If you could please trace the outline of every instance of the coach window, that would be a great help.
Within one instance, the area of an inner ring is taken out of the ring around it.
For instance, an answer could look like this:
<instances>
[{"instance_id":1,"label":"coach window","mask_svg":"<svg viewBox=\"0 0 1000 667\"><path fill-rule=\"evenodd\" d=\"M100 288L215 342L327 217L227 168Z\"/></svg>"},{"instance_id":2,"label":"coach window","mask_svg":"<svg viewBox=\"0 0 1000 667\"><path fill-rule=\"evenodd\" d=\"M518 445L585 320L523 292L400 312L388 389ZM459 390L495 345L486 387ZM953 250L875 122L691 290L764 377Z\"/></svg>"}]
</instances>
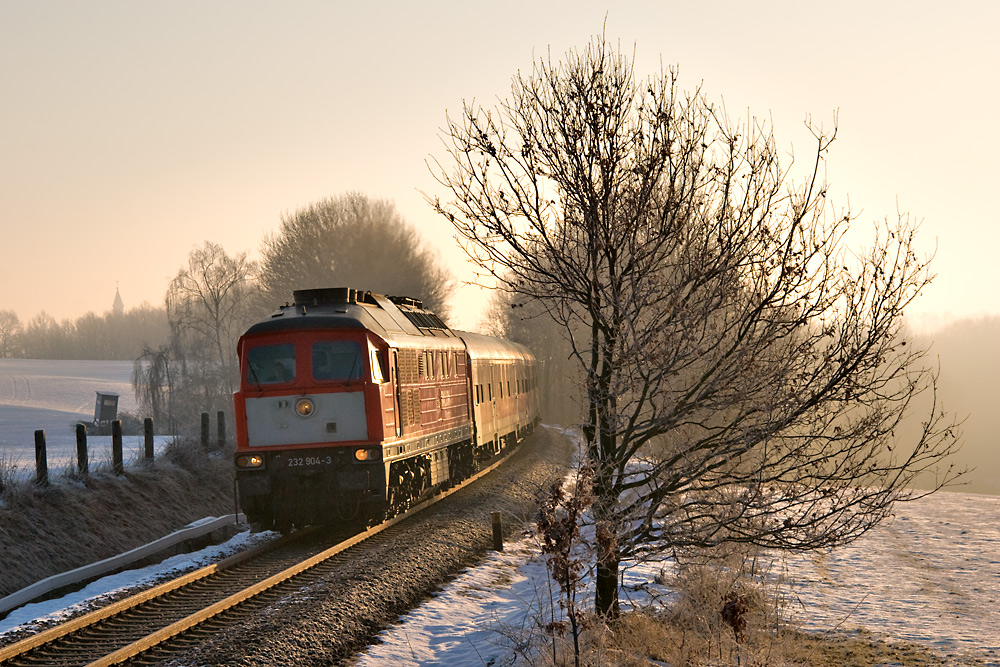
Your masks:
<instances>
[{"instance_id":1,"label":"coach window","mask_svg":"<svg viewBox=\"0 0 1000 667\"><path fill-rule=\"evenodd\" d=\"M256 384L266 384L287 382L295 379L295 348L291 343L259 346L251 348L248 354L247 375L247 381Z\"/></svg>"},{"instance_id":2,"label":"coach window","mask_svg":"<svg viewBox=\"0 0 1000 667\"><path fill-rule=\"evenodd\" d=\"M312 351L313 377L317 380L343 381L360 379L362 375L363 361L360 344L355 341L321 341L313 344Z\"/></svg>"}]
</instances>

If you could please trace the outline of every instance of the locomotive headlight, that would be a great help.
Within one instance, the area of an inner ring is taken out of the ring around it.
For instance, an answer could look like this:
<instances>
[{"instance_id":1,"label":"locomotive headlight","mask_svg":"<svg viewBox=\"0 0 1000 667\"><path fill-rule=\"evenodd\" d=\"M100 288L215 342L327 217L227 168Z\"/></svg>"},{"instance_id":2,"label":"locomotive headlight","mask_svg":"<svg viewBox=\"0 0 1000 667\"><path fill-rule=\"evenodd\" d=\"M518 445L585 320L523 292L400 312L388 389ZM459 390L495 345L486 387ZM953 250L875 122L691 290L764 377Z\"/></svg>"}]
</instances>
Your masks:
<instances>
[{"instance_id":1,"label":"locomotive headlight","mask_svg":"<svg viewBox=\"0 0 1000 667\"><path fill-rule=\"evenodd\" d=\"M295 405L295 410L298 415L302 417L309 417L314 413L315 407L313 401L308 398L300 398Z\"/></svg>"},{"instance_id":2,"label":"locomotive headlight","mask_svg":"<svg viewBox=\"0 0 1000 667\"><path fill-rule=\"evenodd\" d=\"M379 459L380 450L377 448L358 448L355 452L355 458L359 461L374 461Z\"/></svg>"},{"instance_id":3,"label":"locomotive headlight","mask_svg":"<svg viewBox=\"0 0 1000 667\"><path fill-rule=\"evenodd\" d=\"M238 468L258 468L262 466L264 461L262 455L242 455L236 458L236 464Z\"/></svg>"}]
</instances>

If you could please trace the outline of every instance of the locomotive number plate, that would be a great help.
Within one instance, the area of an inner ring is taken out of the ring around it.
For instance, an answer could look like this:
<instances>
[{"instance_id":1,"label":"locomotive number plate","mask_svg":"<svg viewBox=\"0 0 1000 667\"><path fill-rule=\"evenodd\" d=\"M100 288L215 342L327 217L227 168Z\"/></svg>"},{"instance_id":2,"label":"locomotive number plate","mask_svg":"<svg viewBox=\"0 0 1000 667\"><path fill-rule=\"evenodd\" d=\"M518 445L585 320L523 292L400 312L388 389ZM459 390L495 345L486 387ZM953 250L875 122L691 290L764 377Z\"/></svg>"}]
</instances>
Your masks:
<instances>
[{"instance_id":1,"label":"locomotive number plate","mask_svg":"<svg viewBox=\"0 0 1000 667\"><path fill-rule=\"evenodd\" d=\"M313 466L332 465L332 456L318 456L316 457L292 457L288 458L287 467L304 467Z\"/></svg>"}]
</instances>

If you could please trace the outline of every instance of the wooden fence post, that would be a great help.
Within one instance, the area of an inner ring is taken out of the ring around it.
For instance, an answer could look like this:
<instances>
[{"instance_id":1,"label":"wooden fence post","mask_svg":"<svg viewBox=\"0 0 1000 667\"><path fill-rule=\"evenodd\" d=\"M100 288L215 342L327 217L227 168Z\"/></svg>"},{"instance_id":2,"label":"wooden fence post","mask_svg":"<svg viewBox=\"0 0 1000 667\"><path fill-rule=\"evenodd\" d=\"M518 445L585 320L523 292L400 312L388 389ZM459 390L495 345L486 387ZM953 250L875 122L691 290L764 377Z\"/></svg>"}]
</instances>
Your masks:
<instances>
[{"instance_id":1,"label":"wooden fence post","mask_svg":"<svg viewBox=\"0 0 1000 667\"><path fill-rule=\"evenodd\" d=\"M86 478L89 474L89 462L87 438L87 428L85 423L78 423L76 426L76 440L78 464L77 468L80 476Z\"/></svg>"},{"instance_id":2,"label":"wooden fence post","mask_svg":"<svg viewBox=\"0 0 1000 667\"><path fill-rule=\"evenodd\" d=\"M500 511L495 511L491 513L492 518L493 544L494 550L502 552L504 550L503 537L502 516Z\"/></svg>"},{"instance_id":3,"label":"wooden fence post","mask_svg":"<svg viewBox=\"0 0 1000 667\"><path fill-rule=\"evenodd\" d=\"M36 467L36 483L46 487L49 483L47 463L47 458L45 432L43 429L34 431Z\"/></svg>"},{"instance_id":4,"label":"wooden fence post","mask_svg":"<svg viewBox=\"0 0 1000 667\"><path fill-rule=\"evenodd\" d=\"M150 462L154 460L155 456L153 430L153 419L147 417L144 421L144 449L145 459Z\"/></svg>"},{"instance_id":5,"label":"wooden fence post","mask_svg":"<svg viewBox=\"0 0 1000 667\"><path fill-rule=\"evenodd\" d=\"M219 451L224 450L226 439L225 412L221 410L217 412L217 421L218 439L217 444Z\"/></svg>"},{"instance_id":6,"label":"wooden fence post","mask_svg":"<svg viewBox=\"0 0 1000 667\"><path fill-rule=\"evenodd\" d=\"M122 420L114 420L112 423L112 466L114 474L121 475L124 473L123 450L122 439Z\"/></svg>"},{"instance_id":7,"label":"wooden fence post","mask_svg":"<svg viewBox=\"0 0 1000 667\"><path fill-rule=\"evenodd\" d=\"M208 449L210 425L209 413L205 412L201 412L201 442L202 448L206 450Z\"/></svg>"}]
</instances>

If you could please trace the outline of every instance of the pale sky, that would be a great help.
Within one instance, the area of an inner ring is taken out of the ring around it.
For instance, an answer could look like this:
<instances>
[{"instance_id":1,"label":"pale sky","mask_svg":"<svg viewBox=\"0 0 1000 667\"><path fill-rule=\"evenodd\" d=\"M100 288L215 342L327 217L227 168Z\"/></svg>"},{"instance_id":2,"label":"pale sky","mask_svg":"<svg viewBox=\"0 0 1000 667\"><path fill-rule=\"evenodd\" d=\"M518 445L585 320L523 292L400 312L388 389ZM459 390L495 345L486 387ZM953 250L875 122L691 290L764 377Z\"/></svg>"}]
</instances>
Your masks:
<instances>
[{"instance_id":1,"label":"pale sky","mask_svg":"<svg viewBox=\"0 0 1000 667\"><path fill-rule=\"evenodd\" d=\"M144 2L0 0L0 309L14 309L25 323L43 309L60 320L110 309L117 281L126 307L161 303L168 281L186 261L189 250L209 240L256 258L264 235L277 230L281 214L349 190L391 200L441 253L459 279L472 277L448 225L430 210L419 191L441 193L424 161L444 154L439 137L446 111L459 112L463 99L492 104L509 93L511 77L550 51L556 60L603 29L631 55L642 79L669 64L679 67L683 89L701 86L710 99L723 99L731 117L773 117L778 145L805 158L814 147L801 126L807 115L829 127L839 109L839 138L830 156L828 172L833 200L863 211L862 221L896 217L897 207L923 221L918 244L927 254L937 249L935 282L909 313L919 322L1000 312L995 249L1000 236L993 184L1000 140L997 130L1000 2L678 2L445 2L198 1ZM453 322L468 329L476 324L476 293L464 289Z\"/></svg>"}]
</instances>

